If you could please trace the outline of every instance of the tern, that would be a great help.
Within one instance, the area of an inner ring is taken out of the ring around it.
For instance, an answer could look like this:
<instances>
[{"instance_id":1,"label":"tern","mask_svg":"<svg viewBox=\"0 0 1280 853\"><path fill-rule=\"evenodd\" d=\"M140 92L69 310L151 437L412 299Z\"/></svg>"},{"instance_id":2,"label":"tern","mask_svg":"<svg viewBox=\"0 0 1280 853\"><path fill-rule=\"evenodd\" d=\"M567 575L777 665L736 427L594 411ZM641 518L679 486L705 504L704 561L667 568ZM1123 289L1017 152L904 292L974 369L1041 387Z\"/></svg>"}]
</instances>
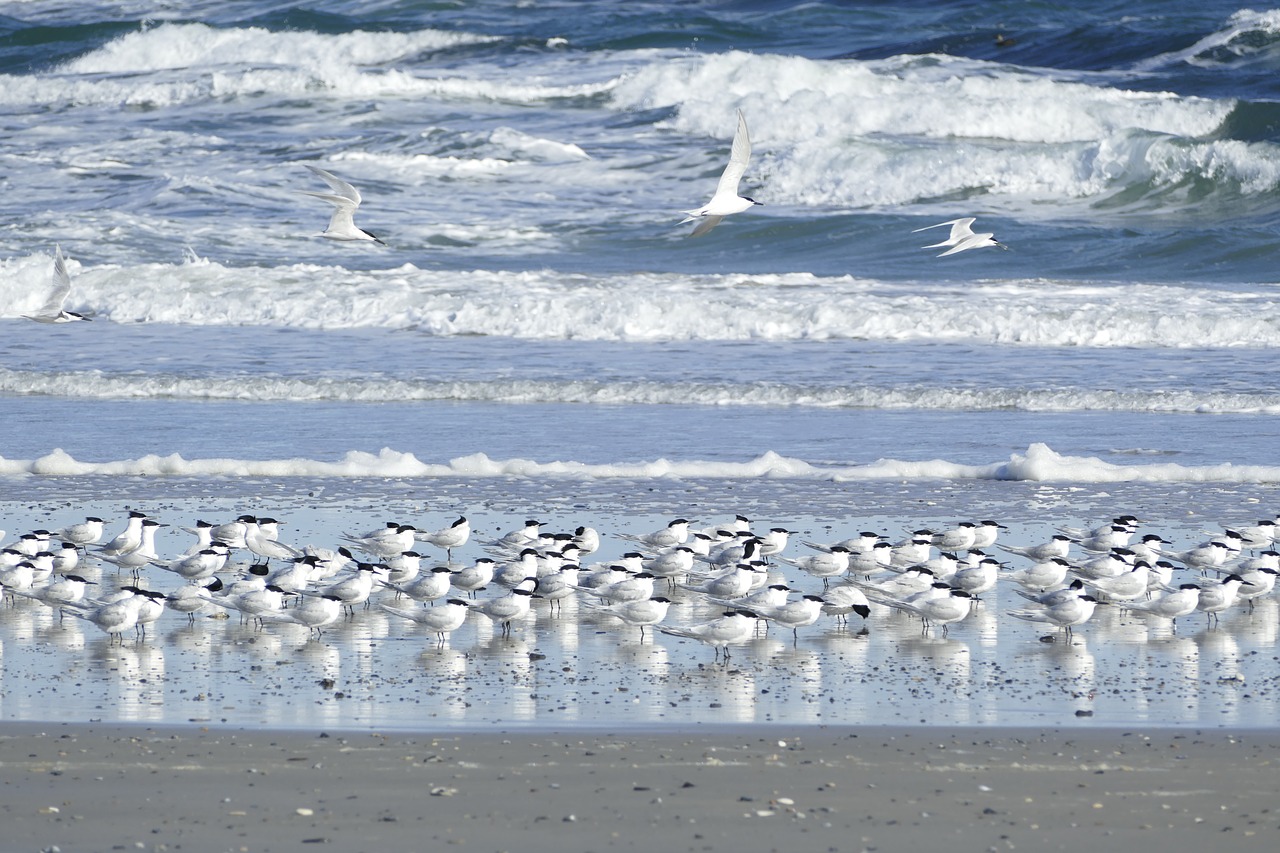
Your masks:
<instances>
[{"instance_id":1,"label":"tern","mask_svg":"<svg viewBox=\"0 0 1280 853\"><path fill-rule=\"evenodd\" d=\"M153 565L176 574L188 581L194 583L207 579L224 568L230 552L226 546L218 543L200 551L168 561L156 559L150 560Z\"/></svg>"},{"instance_id":2,"label":"tern","mask_svg":"<svg viewBox=\"0 0 1280 853\"><path fill-rule=\"evenodd\" d=\"M469 539L471 531L468 519L464 516L459 518L448 527L434 532L415 531L414 535L415 539L445 549L447 561L452 559L452 549L464 546Z\"/></svg>"},{"instance_id":3,"label":"tern","mask_svg":"<svg viewBox=\"0 0 1280 853\"><path fill-rule=\"evenodd\" d=\"M85 597L86 585L96 584L79 575L69 574L56 581L40 586L34 586L29 589L9 589L14 594L39 601L49 607L60 611L60 620L65 611L65 606L79 603Z\"/></svg>"},{"instance_id":4,"label":"tern","mask_svg":"<svg viewBox=\"0 0 1280 853\"><path fill-rule=\"evenodd\" d=\"M694 562L694 551L683 544L666 551L661 552L654 557L643 561L642 565L645 570L657 577L666 578L670 584L674 584L678 578L685 577L692 570Z\"/></svg>"},{"instance_id":5,"label":"tern","mask_svg":"<svg viewBox=\"0 0 1280 853\"><path fill-rule=\"evenodd\" d=\"M1108 600L1119 601L1132 601L1145 596L1148 591L1150 565L1144 561L1138 561L1133 568L1115 577L1083 578L1085 585L1104 594Z\"/></svg>"},{"instance_id":6,"label":"tern","mask_svg":"<svg viewBox=\"0 0 1280 853\"><path fill-rule=\"evenodd\" d=\"M1003 576L1004 579L1015 582L1028 589L1044 591L1057 587L1064 582L1071 565L1065 558L1056 556L1027 568L1012 572Z\"/></svg>"},{"instance_id":7,"label":"tern","mask_svg":"<svg viewBox=\"0 0 1280 853\"><path fill-rule=\"evenodd\" d=\"M350 577L323 588L316 596L337 596L349 614L354 615L355 605L363 604L367 607L367 603L374 586L375 579L374 574L384 572L382 565L372 563L358 562L355 571ZM305 596L313 593L303 592Z\"/></svg>"},{"instance_id":8,"label":"tern","mask_svg":"<svg viewBox=\"0 0 1280 853\"><path fill-rule=\"evenodd\" d=\"M429 609L405 609L379 603L378 607L384 611L424 626L437 635L438 645L442 647L446 641L448 634L460 628L465 621L470 605L462 599L451 598L442 606Z\"/></svg>"},{"instance_id":9,"label":"tern","mask_svg":"<svg viewBox=\"0 0 1280 853\"><path fill-rule=\"evenodd\" d=\"M259 617L260 622L271 622L276 623L287 622L301 625L316 633L317 639L322 633L322 629L338 621L343 614L343 604L341 599L334 595L323 595L315 597L308 597L298 607L285 611L261 613Z\"/></svg>"},{"instance_id":10,"label":"tern","mask_svg":"<svg viewBox=\"0 0 1280 853\"><path fill-rule=\"evenodd\" d=\"M645 600L619 602L607 606L584 602L584 607L591 611L616 617L626 624L640 629L640 639L644 639L646 626L656 625L666 617L671 601L663 596L655 596Z\"/></svg>"},{"instance_id":11,"label":"tern","mask_svg":"<svg viewBox=\"0 0 1280 853\"><path fill-rule=\"evenodd\" d=\"M85 521L65 527L53 532L53 537L80 547L95 544L101 539L104 532L104 523L102 519L90 515Z\"/></svg>"},{"instance_id":12,"label":"tern","mask_svg":"<svg viewBox=\"0 0 1280 853\"><path fill-rule=\"evenodd\" d=\"M1008 611L1008 615L1024 621L1053 624L1062 630L1070 638L1074 626L1082 624L1093 616L1098 601L1092 595L1080 595L1054 605L1037 609L1022 609Z\"/></svg>"},{"instance_id":13,"label":"tern","mask_svg":"<svg viewBox=\"0 0 1280 853\"><path fill-rule=\"evenodd\" d=\"M326 182L332 188L332 192L298 191L302 194L322 199L335 207L328 226L321 236L332 240L346 242L372 242L386 246L384 242L373 234L356 226L353 220L355 212L362 202L362 196L354 186L322 168L309 164L303 164L315 174Z\"/></svg>"},{"instance_id":14,"label":"tern","mask_svg":"<svg viewBox=\"0 0 1280 853\"><path fill-rule=\"evenodd\" d=\"M52 288L44 304L34 315L21 315L27 319L46 324L61 324L79 321L87 321L91 319L83 314L66 311L64 305L71 291L71 281L64 257L59 246L55 246L55 252Z\"/></svg>"},{"instance_id":15,"label":"tern","mask_svg":"<svg viewBox=\"0 0 1280 853\"><path fill-rule=\"evenodd\" d=\"M493 580L496 563L492 558L483 557L477 559L473 565L459 570L452 575L452 586L457 589L470 594L471 599L475 597L475 593L488 585Z\"/></svg>"},{"instance_id":16,"label":"tern","mask_svg":"<svg viewBox=\"0 0 1280 853\"><path fill-rule=\"evenodd\" d=\"M668 635L692 639L713 647L717 659L723 654L725 661L729 659L729 646L745 642L752 636L755 628L755 614L748 611L730 610L711 622L685 627L672 627L656 626L659 631Z\"/></svg>"},{"instance_id":17,"label":"tern","mask_svg":"<svg viewBox=\"0 0 1280 853\"><path fill-rule=\"evenodd\" d=\"M618 580L596 588L583 591L604 601L611 604L616 603L647 600L653 598L655 576L648 572L643 572L633 575L628 575Z\"/></svg>"},{"instance_id":18,"label":"tern","mask_svg":"<svg viewBox=\"0 0 1280 853\"><path fill-rule=\"evenodd\" d=\"M245 546L252 554L263 559L265 566L271 558L292 560L304 555L301 551L271 537L272 527L267 525L275 525L268 519L258 519L252 522L246 522L245 539Z\"/></svg>"},{"instance_id":19,"label":"tern","mask_svg":"<svg viewBox=\"0 0 1280 853\"><path fill-rule=\"evenodd\" d=\"M1084 581L1077 579L1071 582L1067 587L1049 590L1037 593L1022 589L1013 590L1020 596L1045 607L1052 607L1063 602L1073 600L1085 594L1084 589Z\"/></svg>"},{"instance_id":20,"label":"tern","mask_svg":"<svg viewBox=\"0 0 1280 853\"><path fill-rule=\"evenodd\" d=\"M714 195L706 205L695 210L684 211L686 217L681 224L697 220L701 220L691 233L691 238L704 235L717 226L725 216L741 212L763 203L738 195L739 184L748 164L751 153L751 144L745 118L740 109L737 113L738 123L731 149L730 160L721 176Z\"/></svg>"},{"instance_id":21,"label":"tern","mask_svg":"<svg viewBox=\"0 0 1280 853\"><path fill-rule=\"evenodd\" d=\"M482 543L486 548L490 548L517 553L537 542L542 522L530 519L525 521L523 527L509 532L497 540Z\"/></svg>"},{"instance_id":22,"label":"tern","mask_svg":"<svg viewBox=\"0 0 1280 853\"><path fill-rule=\"evenodd\" d=\"M255 589L232 595L219 597L210 597L210 603L231 610L238 610L242 615L242 622L247 619L261 627L263 614L276 612L283 609L283 600L286 590L274 585L267 585L260 589Z\"/></svg>"},{"instance_id":23,"label":"tern","mask_svg":"<svg viewBox=\"0 0 1280 853\"><path fill-rule=\"evenodd\" d=\"M865 621L870 614L870 608L868 600L862 591L852 586L839 586L829 589L823 596L825 603L822 609L823 613L835 617L838 625L847 625L849 612L856 613Z\"/></svg>"},{"instance_id":24,"label":"tern","mask_svg":"<svg viewBox=\"0 0 1280 853\"><path fill-rule=\"evenodd\" d=\"M562 612L564 600L573 596L579 591L579 568L576 564L566 563L555 574L537 577L535 590L536 594L549 603L549 611L552 616Z\"/></svg>"},{"instance_id":25,"label":"tern","mask_svg":"<svg viewBox=\"0 0 1280 853\"><path fill-rule=\"evenodd\" d=\"M927 249L949 247L937 257L943 257L972 249L995 246L1005 249L1009 247L995 240L993 232L974 233L971 227L975 220L973 216L944 222L918 229L914 229L912 233L916 233L933 228L951 225L951 231L947 240L923 247Z\"/></svg>"},{"instance_id":26,"label":"tern","mask_svg":"<svg viewBox=\"0 0 1280 853\"><path fill-rule=\"evenodd\" d=\"M618 534L618 538L636 542L649 549L658 550L671 548L684 544L690 535L689 526L691 522L683 518L677 518L664 527L650 533L638 535L630 534Z\"/></svg>"},{"instance_id":27,"label":"tern","mask_svg":"<svg viewBox=\"0 0 1280 853\"><path fill-rule=\"evenodd\" d=\"M90 607L81 607L69 604L68 609L76 616L92 623L108 634L110 642L123 642L124 632L137 626L139 613L137 607L127 601L117 601Z\"/></svg>"},{"instance_id":28,"label":"tern","mask_svg":"<svg viewBox=\"0 0 1280 853\"><path fill-rule=\"evenodd\" d=\"M436 566L427 573L416 578L410 583L398 583L379 579L379 583L396 591L398 597L402 595L425 604L445 597L448 593L451 585L452 571L446 566Z\"/></svg>"},{"instance_id":29,"label":"tern","mask_svg":"<svg viewBox=\"0 0 1280 853\"><path fill-rule=\"evenodd\" d=\"M1145 614L1173 621L1194 612L1198 607L1201 588L1195 584L1182 584L1178 589L1161 596L1138 602L1123 602L1118 606L1127 611Z\"/></svg>"},{"instance_id":30,"label":"tern","mask_svg":"<svg viewBox=\"0 0 1280 853\"><path fill-rule=\"evenodd\" d=\"M742 608L754 613L758 618L777 623L783 627L793 629L793 640L798 640L798 628L814 624L822 613L826 602L822 596L812 595L804 595L800 599L772 607L742 606Z\"/></svg>"},{"instance_id":31,"label":"tern","mask_svg":"<svg viewBox=\"0 0 1280 853\"><path fill-rule=\"evenodd\" d=\"M599 533L593 528L586 526L579 526L575 531L573 539L574 543L578 546L580 553L584 555L592 553L599 549L600 543Z\"/></svg>"},{"instance_id":32,"label":"tern","mask_svg":"<svg viewBox=\"0 0 1280 853\"><path fill-rule=\"evenodd\" d=\"M101 547L98 553L105 556L116 557L134 551L141 545L142 539L143 521L147 518L146 514L136 510L129 513L129 519L124 530L107 543Z\"/></svg>"},{"instance_id":33,"label":"tern","mask_svg":"<svg viewBox=\"0 0 1280 853\"><path fill-rule=\"evenodd\" d=\"M362 535L344 534L342 538L359 550L380 558L388 558L399 555L412 549L416 540L417 529L413 525L389 523L386 527Z\"/></svg>"},{"instance_id":34,"label":"tern","mask_svg":"<svg viewBox=\"0 0 1280 853\"><path fill-rule=\"evenodd\" d=\"M508 636L511 631L511 622L524 618L529 612L533 593L532 588L536 583L536 579L528 579L528 585L515 588L505 595L485 600L475 605L475 610L501 625L502 636Z\"/></svg>"},{"instance_id":35,"label":"tern","mask_svg":"<svg viewBox=\"0 0 1280 853\"><path fill-rule=\"evenodd\" d=\"M1219 583L1203 586L1198 596L1197 610L1206 613L1209 626L1215 626L1219 620L1219 613L1231 607L1236 601L1239 591L1243 585L1251 585L1244 581L1240 575L1232 574L1222 579Z\"/></svg>"},{"instance_id":36,"label":"tern","mask_svg":"<svg viewBox=\"0 0 1280 853\"><path fill-rule=\"evenodd\" d=\"M849 550L841 545L831 546L830 551L793 558L779 558L781 562L788 564L816 578L822 579L825 585L829 583L830 579L841 576L847 572L849 567Z\"/></svg>"},{"instance_id":37,"label":"tern","mask_svg":"<svg viewBox=\"0 0 1280 853\"><path fill-rule=\"evenodd\" d=\"M919 617L923 620L922 633L927 632L931 626L941 626L942 635L947 636L950 624L963 620L971 612L972 603L970 594L963 590L947 588L945 584L939 584L939 593L920 598L906 599L893 599L872 594L867 597L872 601Z\"/></svg>"},{"instance_id":38,"label":"tern","mask_svg":"<svg viewBox=\"0 0 1280 853\"><path fill-rule=\"evenodd\" d=\"M166 599L169 609L176 612L187 614L188 624L194 624L197 613L204 609L211 602L213 593L220 591L223 587L221 580L215 577L207 586L188 583L169 593Z\"/></svg>"},{"instance_id":39,"label":"tern","mask_svg":"<svg viewBox=\"0 0 1280 853\"><path fill-rule=\"evenodd\" d=\"M1039 562L1045 562L1055 558L1064 558L1068 555L1072 539L1064 534L1056 534L1047 542L1040 544L1028 546L1009 546L1001 544L997 546L1006 551Z\"/></svg>"}]
</instances>

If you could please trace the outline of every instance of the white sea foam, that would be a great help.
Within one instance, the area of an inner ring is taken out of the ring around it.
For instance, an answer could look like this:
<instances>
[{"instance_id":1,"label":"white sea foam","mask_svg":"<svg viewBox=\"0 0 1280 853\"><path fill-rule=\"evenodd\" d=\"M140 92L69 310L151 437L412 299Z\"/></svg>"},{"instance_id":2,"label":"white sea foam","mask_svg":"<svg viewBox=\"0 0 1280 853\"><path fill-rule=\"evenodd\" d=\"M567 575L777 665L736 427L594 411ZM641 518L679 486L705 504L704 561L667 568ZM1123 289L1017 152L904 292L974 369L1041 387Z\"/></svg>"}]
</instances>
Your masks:
<instances>
[{"instance_id":1,"label":"white sea foam","mask_svg":"<svg viewBox=\"0 0 1280 853\"><path fill-rule=\"evenodd\" d=\"M1210 139L1235 106L1236 102L1123 89L1084 77L1058 80L1042 71L946 56L907 56L878 61L826 60L729 52L647 64L621 80L610 95L619 108L677 107L671 126L684 132L721 140L735 107L750 116L756 157L747 180L765 183L761 193L773 201L807 205L890 206L955 195L996 195L1008 200L1030 218L1046 203L1056 211L1072 198L1092 203L1132 187L1150 185L1149 192L1178 188L1190 178L1212 179L1247 193L1264 193L1280 187L1280 148L1272 144Z\"/></svg>"},{"instance_id":2,"label":"white sea foam","mask_svg":"<svg viewBox=\"0 0 1280 853\"><path fill-rule=\"evenodd\" d=\"M1175 391L1009 388L826 386L776 382L726 383L638 381L536 380L431 380L269 376L188 376L132 372L123 375L96 371L20 371L0 368L0 394L59 397L84 400L139 399L210 400L269 402L347 402L351 403L452 402L527 404L652 405L941 411L1097 412L1175 414L1280 414L1280 394Z\"/></svg>"},{"instance_id":3,"label":"white sea foam","mask_svg":"<svg viewBox=\"0 0 1280 853\"><path fill-rule=\"evenodd\" d=\"M295 97L390 98L433 97L531 102L554 98L593 95L607 90L609 82L568 82L527 72L515 79L506 69L474 67L465 74L433 67L426 59L434 50L501 40L495 37L430 29L406 33L357 31L339 34L269 30L261 28L216 28L201 24L166 23L120 37L46 75L0 75L0 103L16 105L60 103L168 107L194 101L266 94Z\"/></svg>"},{"instance_id":4,"label":"white sea foam","mask_svg":"<svg viewBox=\"0 0 1280 853\"><path fill-rule=\"evenodd\" d=\"M1013 454L1007 461L981 465L968 465L939 460L919 461L881 460L861 466L822 466L768 452L746 462L718 462L655 460L649 462L590 464L568 461L538 462L525 459L493 460L482 452L436 464L420 461L412 454L385 448L377 454L351 450L336 462L305 459L254 460L225 458L188 460L177 454L102 462L81 462L59 449L33 460L13 460L0 457L0 476L105 477L342 478L481 478L514 477L533 479L682 479L785 479L840 482L879 480L994 480L1079 483L1161 482L1196 483L1280 483L1280 467L1225 464L1195 467L1165 463L1118 465L1092 457L1064 457L1043 444L1032 444L1025 453Z\"/></svg>"},{"instance_id":5,"label":"white sea foam","mask_svg":"<svg viewBox=\"0 0 1280 853\"><path fill-rule=\"evenodd\" d=\"M420 269L410 264L384 270L362 271L308 264L239 268L194 258L187 263L82 268L72 261L73 303L113 322L289 327L319 329L368 328L411 329L438 336L468 335L596 341L851 340L969 342L1037 346L1201 348L1280 346L1280 308L1270 288L1222 290L1173 285L1087 284L1041 279L977 282L966 287L877 281L846 276L824 277L806 273L707 275L664 273L593 275L548 270L455 272ZM0 261L0 316L16 317L37 307L48 284L51 254Z\"/></svg>"},{"instance_id":6,"label":"white sea foam","mask_svg":"<svg viewBox=\"0 0 1280 853\"><path fill-rule=\"evenodd\" d=\"M1238 66L1241 61L1261 60L1273 66L1280 51L1280 10L1257 11L1243 8L1233 14L1222 28L1202 38L1186 48L1152 57L1136 64L1135 70L1150 71L1181 63L1202 67Z\"/></svg>"},{"instance_id":7,"label":"white sea foam","mask_svg":"<svg viewBox=\"0 0 1280 853\"><path fill-rule=\"evenodd\" d=\"M610 95L620 107L677 107L681 110L673 123L682 130L718 138L724 135L723 117L738 105L748 113L770 117L753 125L753 141L793 143L816 136L827 141L884 134L941 139L984 139L1053 144L1096 140L1122 129L1138 128L1179 137L1208 133L1219 125L1232 105L1199 98L1187 98L1164 92L1142 92L1056 79L1006 65L941 55L897 57L882 61L824 60L733 51L647 65L618 84Z\"/></svg>"},{"instance_id":8,"label":"white sea foam","mask_svg":"<svg viewBox=\"0 0 1280 853\"><path fill-rule=\"evenodd\" d=\"M166 23L121 36L100 48L65 64L62 70L78 74L134 74L158 70L236 65L293 66L322 66L331 63L371 66L404 61L428 52L461 45L498 41L496 37L431 29L405 33L358 31L330 35L296 31L273 31L262 28L217 28L197 23L184 24Z\"/></svg>"}]
</instances>

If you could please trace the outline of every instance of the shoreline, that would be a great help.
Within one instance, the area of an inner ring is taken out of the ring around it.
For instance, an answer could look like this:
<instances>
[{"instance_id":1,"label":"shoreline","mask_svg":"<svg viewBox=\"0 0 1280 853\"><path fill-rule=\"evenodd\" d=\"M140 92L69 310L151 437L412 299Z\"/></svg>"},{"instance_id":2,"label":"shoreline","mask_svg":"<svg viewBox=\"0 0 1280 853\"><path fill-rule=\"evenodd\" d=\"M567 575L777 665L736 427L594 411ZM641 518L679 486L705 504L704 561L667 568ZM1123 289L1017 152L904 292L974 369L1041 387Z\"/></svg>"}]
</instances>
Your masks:
<instances>
[{"instance_id":1,"label":"shoreline","mask_svg":"<svg viewBox=\"0 0 1280 853\"><path fill-rule=\"evenodd\" d=\"M1280 731L1167 728L728 726L635 732L626 728L427 733L330 730L280 730L169 725L0 722L0 771L9 844L15 849L280 850L315 844L343 850L413 850L444 843L472 850L838 850L1048 847L1114 850L1158 840L1174 852L1212 845L1221 850L1257 849L1280 830L1270 786L1280 751Z\"/></svg>"}]
</instances>

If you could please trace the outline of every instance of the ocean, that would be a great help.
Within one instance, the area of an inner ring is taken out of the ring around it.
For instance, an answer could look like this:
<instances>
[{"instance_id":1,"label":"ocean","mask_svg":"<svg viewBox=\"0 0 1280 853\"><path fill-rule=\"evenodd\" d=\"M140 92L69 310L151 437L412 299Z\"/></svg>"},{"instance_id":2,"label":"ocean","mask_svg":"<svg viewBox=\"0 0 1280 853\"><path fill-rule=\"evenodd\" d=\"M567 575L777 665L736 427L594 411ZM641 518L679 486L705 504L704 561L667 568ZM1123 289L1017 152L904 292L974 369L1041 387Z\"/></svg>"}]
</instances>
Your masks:
<instances>
[{"instance_id":1,"label":"ocean","mask_svg":"<svg viewBox=\"0 0 1280 853\"><path fill-rule=\"evenodd\" d=\"M173 526L160 537L168 554L187 546L177 526L253 513L284 518L290 541L335 547L341 534L398 518L433 530L463 513L489 537L536 517L552 528L600 527L609 559L628 549L609 533L642 532L683 514L711 523L740 513L824 540L997 517L1019 544L1131 511L1179 548L1280 511L1277 256L1280 239L1280 12L1225 3L467 2L89 3L0 2L0 176L8 209L0 240L0 525L16 534L141 508ZM868 637L835 630L734 655L757 681L818 682L803 712L774 698L782 688L706 674L704 650L664 637L631 647L618 671L653 675L635 721L658 723L676 691L737 721L877 721L846 656L854 655L901 698L917 688L895 661L905 648L951 686L884 721L1010 722L1032 712L1075 724L1158 719L1174 724L1272 724L1275 700L1238 683L1275 680L1274 604L1210 632L1137 636L1117 613L1087 646L1039 643L1034 630L983 614L985 628L921 642L904 618L879 613ZM299 642L297 672L360 672L361 702L324 701L321 724L412 726L424 702L454 725L560 724L572 703L577 725L611 722L619 708L554 679L529 688L529 654L617 662L606 632L572 633L542 617L522 641L458 634L445 652L368 615L330 645ZM208 627L125 648L20 601L1 638L6 670L28 666L30 690L0 697L6 718L210 719L287 724L300 712L295 697L244 699ZM1035 674L1058 666L1107 684L1136 662L1185 674L1191 657L1197 674L1164 699L1118 693L1106 713L1076 719L1061 695L1098 696L1100 688L1044 687ZM707 202L725 165L740 109L754 144L742 191L762 203L694 239L681 213ZM492 666L444 699L432 693L379 702L367 646L399 648L398 670ZM364 196L356 220L387 245L323 240L330 206L302 192L325 190L308 163L350 180ZM28 322L49 291L55 246L67 254L73 289L66 306L93 319L59 326ZM967 215L1006 246L937 257L942 231L912 231ZM188 655L231 711L191 714L173 668ZM519 707L466 701L515 662L526 691ZM64 694L50 711L45 674L81 671L84 700ZM271 634L227 627L226 649L266 645ZM119 658L170 655L169 679ZM1021 660L1020 691L995 676ZM278 640L255 667L287 658Z\"/></svg>"}]
</instances>

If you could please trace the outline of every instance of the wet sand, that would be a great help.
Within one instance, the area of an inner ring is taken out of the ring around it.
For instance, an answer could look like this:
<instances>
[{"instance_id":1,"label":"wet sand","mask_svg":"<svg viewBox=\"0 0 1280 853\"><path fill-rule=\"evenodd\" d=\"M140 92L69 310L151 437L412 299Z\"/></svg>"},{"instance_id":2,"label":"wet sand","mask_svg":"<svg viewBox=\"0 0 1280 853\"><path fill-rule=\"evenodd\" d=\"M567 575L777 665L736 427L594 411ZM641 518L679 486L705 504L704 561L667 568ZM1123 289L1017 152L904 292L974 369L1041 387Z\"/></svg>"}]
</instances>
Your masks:
<instances>
[{"instance_id":1,"label":"wet sand","mask_svg":"<svg viewBox=\"0 0 1280 853\"><path fill-rule=\"evenodd\" d=\"M590 851L616 849L691 851L797 851L1085 849L1272 850L1280 834L1274 789L1280 734L1262 730L929 728L721 727L674 732L524 731L455 734L294 731L33 723L0 723L0 785L8 850L367 850Z\"/></svg>"}]
</instances>

